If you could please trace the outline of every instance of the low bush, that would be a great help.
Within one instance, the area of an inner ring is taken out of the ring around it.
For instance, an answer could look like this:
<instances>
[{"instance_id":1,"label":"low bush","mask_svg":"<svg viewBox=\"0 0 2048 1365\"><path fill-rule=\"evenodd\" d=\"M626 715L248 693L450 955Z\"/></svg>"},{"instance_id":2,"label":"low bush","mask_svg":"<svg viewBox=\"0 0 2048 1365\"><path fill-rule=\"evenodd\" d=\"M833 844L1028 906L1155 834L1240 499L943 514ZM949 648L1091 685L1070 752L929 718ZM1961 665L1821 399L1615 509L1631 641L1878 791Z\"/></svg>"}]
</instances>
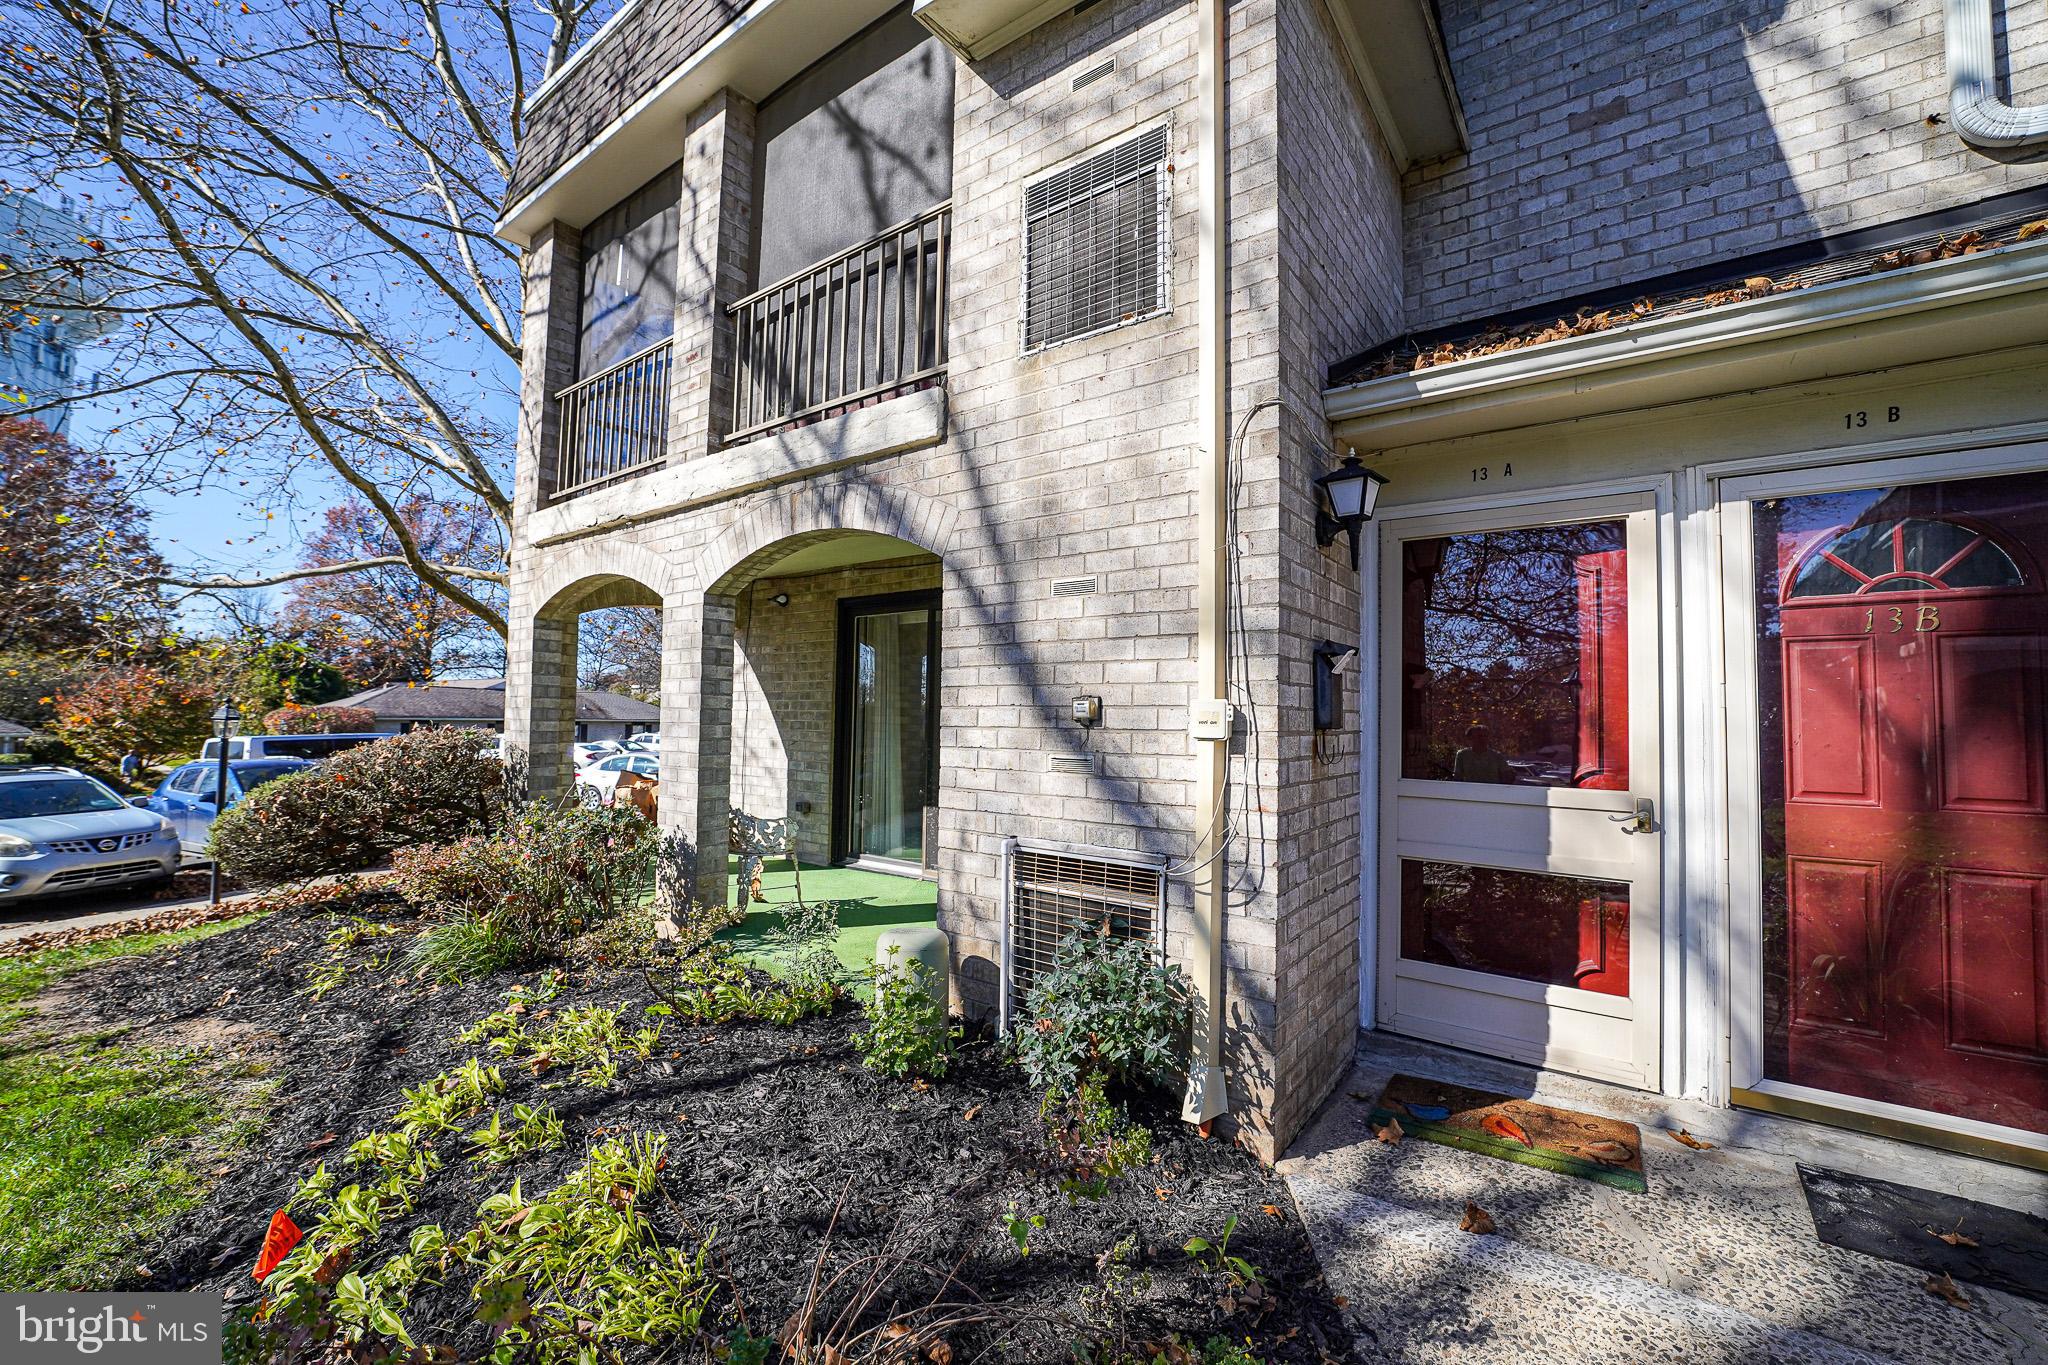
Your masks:
<instances>
[{"instance_id":1,"label":"low bush","mask_svg":"<svg viewBox=\"0 0 2048 1365\"><path fill-rule=\"evenodd\" d=\"M1178 1044L1190 1021L1191 991L1185 974L1176 966L1161 962L1154 946L1145 940L1078 933L1069 934L1057 948L1054 965L1034 982L1027 996L1024 1025L1016 1030L1015 1051L1035 1087L1070 1096L1092 1077L1118 1082L1168 1082L1176 1076Z\"/></svg>"},{"instance_id":2,"label":"low bush","mask_svg":"<svg viewBox=\"0 0 2048 1365\"><path fill-rule=\"evenodd\" d=\"M669 974L649 974L649 983L665 1002L648 1008L649 1015L674 1015L698 1024L719 1024L746 1019L788 1026L810 1016L830 1012L839 996L837 983L820 979L801 983L777 979L750 969L719 944L685 958Z\"/></svg>"},{"instance_id":3,"label":"low bush","mask_svg":"<svg viewBox=\"0 0 2048 1365\"><path fill-rule=\"evenodd\" d=\"M489 827L501 807L502 769L496 758L481 754L473 732L435 727L341 752L310 769L264 784L214 821L210 848L224 870L244 884L266 885L377 866L402 848L450 841Z\"/></svg>"},{"instance_id":4,"label":"low bush","mask_svg":"<svg viewBox=\"0 0 2048 1365\"><path fill-rule=\"evenodd\" d=\"M661 842L653 825L629 807L591 808L534 803L513 811L501 830L441 845L400 851L394 855L395 879L406 899L441 921L429 928L414 947L413 962L438 980L462 980L548 959L585 932L626 928L621 937L640 930L649 893Z\"/></svg>"},{"instance_id":5,"label":"low bush","mask_svg":"<svg viewBox=\"0 0 2048 1365\"><path fill-rule=\"evenodd\" d=\"M313 706L290 702L263 714L261 723L265 732L273 735L356 734L374 730L377 720L375 713L365 708L335 705Z\"/></svg>"},{"instance_id":6,"label":"low bush","mask_svg":"<svg viewBox=\"0 0 2048 1365\"><path fill-rule=\"evenodd\" d=\"M899 963L895 958L901 949L891 945L889 962L870 965L865 974L872 987L867 1003L867 1028L851 1036L867 1068L898 1078L943 1076L950 1064L953 1047L962 1031L948 1026L944 1002L934 996L930 971L920 962Z\"/></svg>"}]
</instances>

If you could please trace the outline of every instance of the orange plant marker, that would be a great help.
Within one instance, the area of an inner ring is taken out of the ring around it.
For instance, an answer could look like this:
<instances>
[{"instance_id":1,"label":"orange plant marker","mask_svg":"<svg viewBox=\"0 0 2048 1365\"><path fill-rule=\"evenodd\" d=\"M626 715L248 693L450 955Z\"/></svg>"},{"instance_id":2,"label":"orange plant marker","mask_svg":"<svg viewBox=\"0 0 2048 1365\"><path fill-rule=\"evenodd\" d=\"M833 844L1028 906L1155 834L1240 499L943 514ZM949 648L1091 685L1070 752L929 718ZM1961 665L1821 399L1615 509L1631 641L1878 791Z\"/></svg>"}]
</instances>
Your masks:
<instances>
[{"instance_id":1,"label":"orange plant marker","mask_svg":"<svg viewBox=\"0 0 2048 1365\"><path fill-rule=\"evenodd\" d=\"M285 1211L281 1209L274 1213L268 1227L254 1272L254 1278L260 1282L272 1273L302 1239L303 1233Z\"/></svg>"}]
</instances>

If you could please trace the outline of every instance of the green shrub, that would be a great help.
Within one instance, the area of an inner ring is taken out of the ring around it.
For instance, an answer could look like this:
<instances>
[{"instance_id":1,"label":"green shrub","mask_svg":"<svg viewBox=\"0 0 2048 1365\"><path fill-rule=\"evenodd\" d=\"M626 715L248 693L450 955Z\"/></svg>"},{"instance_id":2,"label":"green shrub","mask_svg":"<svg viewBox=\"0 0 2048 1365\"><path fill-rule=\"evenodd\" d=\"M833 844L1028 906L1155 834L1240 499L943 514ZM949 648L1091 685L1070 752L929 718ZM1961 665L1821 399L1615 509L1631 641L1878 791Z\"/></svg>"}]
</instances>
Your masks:
<instances>
[{"instance_id":1,"label":"green shrub","mask_svg":"<svg viewBox=\"0 0 2048 1365\"><path fill-rule=\"evenodd\" d=\"M591 808L534 803L512 811L502 831L394 854L395 881L409 902L442 920L424 934L414 950L414 963L442 980L462 980L551 958L582 933L639 925L661 843L653 824L628 807Z\"/></svg>"},{"instance_id":2,"label":"green shrub","mask_svg":"<svg viewBox=\"0 0 2048 1365\"><path fill-rule=\"evenodd\" d=\"M235 804L214 822L210 849L225 871L245 884L263 885L377 866L402 847L445 842L490 826L501 804L502 770L498 759L482 754L474 732L435 727L341 752L310 769L265 784Z\"/></svg>"},{"instance_id":3,"label":"green shrub","mask_svg":"<svg viewBox=\"0 0 2048 1365\"><path fill-rule=\"evenodd\" d=\"M943 1076L950 1063L953 1046L961 1036L961 1030L948 1027L944 1003L933 996L930 971L920 962L899 963L895 958L901 949L891 944L888 964L871 964L865 974L872 987L867 1004L867 1028L851 1035L866 1067L897 1078Z\"/></svg>"},{"instance_id":4,"label":"green shrub","mask_svg":"<svg viewBox=\"0 0 2048 1365\"><path fill-rule=\"evenodd\" d=\"M1190 1020L1191 994L1187 979L1177 966L1162 963L1150 942L1079 933L1068 935L1058 946L1054 966L1032 984L1022 1022L1015 1032L1015 1050L1034 1086L1059 1094L1071 1094L1093 1076L1120 1082L1171 1080L1178 1072L1177 1045Z\"/></svg>"},{"instance_id":5,"label":"green shrub","mask_svg":"<svg viewBox=\"0 0 2048 1365\"><path fill-rule=\"evenodd\" d=\"M1107 1098L1101 1076L1085 1079L1070 1093L1049 1092L1041 1102L1041 1117L1046 1123L1048 1144L1062 1171L1059 1186L1072 1204L1082 1197L1098 1201L1106 1195L1112 1180L1151 1161L1152 1152L1150 1132L1131 1123Z\"/></svg>"},{"instance_id":6,"label":"green shrub","mask_svg":"<svg viewBox=\"0 0 2048 1365\"><path fill-rule=\"evenodd\" d=\"M810 1015L827 1013L838 1000L837 983L821 979L802 983L776 979L750 970L723 945L714 945L681 961L667 977L650 976L650 980L664 996L666 1002L649 1007L648 1014L659 1016L671 1014L701 1024L719 1024L745 1019L789 1026Z\"/></svg>"}]
</instances>

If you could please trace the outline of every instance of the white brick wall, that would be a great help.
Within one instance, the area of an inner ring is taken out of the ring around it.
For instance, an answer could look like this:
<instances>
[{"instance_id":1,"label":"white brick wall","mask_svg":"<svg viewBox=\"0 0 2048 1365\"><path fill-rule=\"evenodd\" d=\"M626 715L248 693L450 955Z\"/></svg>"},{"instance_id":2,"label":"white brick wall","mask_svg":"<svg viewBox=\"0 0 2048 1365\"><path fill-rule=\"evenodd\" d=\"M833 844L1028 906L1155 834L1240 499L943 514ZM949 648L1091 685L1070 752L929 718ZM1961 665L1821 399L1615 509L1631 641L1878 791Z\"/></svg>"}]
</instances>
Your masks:
<instances>
[{"instance_id":1,"label":"white brick wall","mask_svg":"<svg viewBox=\"0 0 2048 1365\"><path fill-rule=\"evenodd\" d=\"M1410 329L1419 330L1976 200L2048 179L2041 165L2004 165L1966 147L1948 125L1941 0L1588 0L1571 4L1439 0L1439 14L1471 136L1470 151L1410 171L1405 183ZM2048 94L2048 18L2038 6L1996 6L2020 104Z\"/></svg>"}]
</instances>

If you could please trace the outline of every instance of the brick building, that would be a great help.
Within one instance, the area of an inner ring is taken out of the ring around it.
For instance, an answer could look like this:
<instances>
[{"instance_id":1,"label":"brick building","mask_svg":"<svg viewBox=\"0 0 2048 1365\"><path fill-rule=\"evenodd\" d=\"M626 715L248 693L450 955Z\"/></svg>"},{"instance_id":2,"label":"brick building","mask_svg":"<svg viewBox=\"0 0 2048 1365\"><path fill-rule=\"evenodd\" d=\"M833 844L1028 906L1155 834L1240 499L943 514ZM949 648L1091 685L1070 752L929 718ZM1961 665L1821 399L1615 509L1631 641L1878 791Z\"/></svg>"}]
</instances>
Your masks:
<instances>
[{"instance_id":1,"label":"brick building","mask_svg":"<svg viewBox=\"0 0 2048 1365\"><path fill-rule=\"evenodd\" d=\"M2006 103L1994 70L2037 71L2048 27L1991 25L1984 0L1500 3L1454 0L632 0L537 92L500 232L526 249L525 360L506 724L541 792L563 784L578 613L628 603L663 609L663 817L694 839L700 896L723 899L727 811L801 816L807 855L935 876L962 1009L1000 1016L1064 925L1154 934L1202 990L1189 1116L1229 1114L1270 1151L1284 1146L1347 1069L1364 1026L1682 1096L1799 1112L2037 1160L2048 1145L2047 453L2042 396L2048 175L2033 161L2048 114ZM1354 559L1316 484L1351 449L1387 481Z\"/></svg>"}]
</instances>

